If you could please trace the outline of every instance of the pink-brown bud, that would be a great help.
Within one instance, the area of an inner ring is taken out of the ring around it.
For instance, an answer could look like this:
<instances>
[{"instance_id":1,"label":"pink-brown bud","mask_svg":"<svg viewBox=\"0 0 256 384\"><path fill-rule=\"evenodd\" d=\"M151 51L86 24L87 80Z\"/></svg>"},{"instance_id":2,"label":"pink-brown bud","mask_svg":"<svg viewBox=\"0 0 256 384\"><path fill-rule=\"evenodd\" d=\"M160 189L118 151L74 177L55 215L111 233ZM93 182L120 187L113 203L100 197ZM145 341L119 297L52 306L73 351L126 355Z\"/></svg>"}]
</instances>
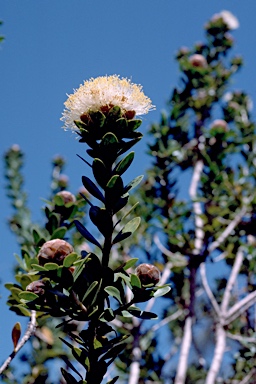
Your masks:
<instances>
[{"instance_id":1,"label":"pink-brown bud","mask_svg":"<svg viewBox=\"0 0 256 384\"><path fill-rule=\"evenodd\" d=\"M189 57L189 61L192 65L193 67L206 68L208 64L204 56L200 54L195 54Z\"/></svg>"},{"instance_id":2,"label":"pink-brown bud","mask_svg":"<svg viewBox=\"0 0 256 384\"><path fill-rule=\"evenodd\" d=\"M45 264L49 262L52 262L61 265L66 256L73 252L73 247L67 242L61 239L53 239L55 240L46 241L48 242L44 243L40 250L38 254L39 265L43 266Z\"/></svg>"},{"instance_id":3,"label":"pink-brown bud","mask_svg":"<svg viewBox=\"0 0 256 384\"><path fill-rule=\"evenodd\" d=\"M211 128L215 128L219 127L223 128L223 129L226 133L229 129L228 125L226 121L221 119L217 119L215 120L214 120L211 126Z\"/></svg>"},{"instance_id":4,"label":"pink-brown bud","mask_svg":"<svg viewBox=\"0 0 256 384\"><path fill-rule=\"evenodd\" d=\"M68 186L69 180L68 176L64 174L62 174L59 176L58 183L61 188L66 188Z\"/></svg>"},{"instance_id":5,"label":"pink-brown bud","mask_svg":"<svg viewBox=\"0 0 256 384\"><path fill-rule=\"evenodd\" d=\"M32 292L40 296L44 295L45 293L46 282L44 281L42 281L38 280L40 281L35 281L30 283L26 288L26 291Z\"/></svg>"},{"instance_id":6,"label":"pink-brown bud","mask_svg":"<svg viewBox=\"0 0 256 384\"><path fill-rule=\"evenodd\" d=\"M136 268L135 272L138 277L143 285L147 285L152 284L156 285L159 282L160 278L160 272L158 269L158 268L151 264L143 263L145 264L141 264Z\"/></svg>"},{"instance_id":7,"label":"pink-brown bud","mask_svg":"<svg viewBox=\"0 0 256 384\"><path fill-rule=\"evenodd\" d=\"M64 202L64 204L71 203L71 202L75 202L76 201L76 197L70 192L68 191L63 190L65 191L61 191L56 194L57 196L61 196Z\"/></svg>"}]
</instances>

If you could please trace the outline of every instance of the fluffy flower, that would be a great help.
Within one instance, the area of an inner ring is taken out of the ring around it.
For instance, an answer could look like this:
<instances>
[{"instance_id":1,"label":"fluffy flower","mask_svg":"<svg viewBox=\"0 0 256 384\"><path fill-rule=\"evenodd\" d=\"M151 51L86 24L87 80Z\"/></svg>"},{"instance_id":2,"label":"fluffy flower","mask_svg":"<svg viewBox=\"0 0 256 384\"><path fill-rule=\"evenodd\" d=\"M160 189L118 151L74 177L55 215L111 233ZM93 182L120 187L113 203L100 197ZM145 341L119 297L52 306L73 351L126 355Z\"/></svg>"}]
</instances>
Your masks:
<instances>
[{"instance_id":1,"label":"fluffy flower","mask_svg":"<svg viewBox=\"0 0 256 384\"><path fill-rule=\"evenodd\" d=\"M150 100L142 91L142 86L134 84L128 79L124 78L120 78L116 75L106 76L88 80L70 95L65 103L64 102L65 108L61 120L64 121L64 129L78 130L74 123L74 120L79 120L81 115L91 112L95 112L105 107L119 106L124 114L130 111L134 111L136 115L142 115L147 113L151 110L155 109Z\"/></svg>"},{"instance_id":2,"label":"fluffy flower","mask_svg":"<svg viewBox=\"0 0 256 384\"><path fill-rule=\"evenodd\" d=\"M221 18L230 30L233 30L239 28L239 22L237 18L230 12L226 10L224 10L219 13L220 14L215 14L212 19L213 21Z\"/></svg>"}]
</instances>

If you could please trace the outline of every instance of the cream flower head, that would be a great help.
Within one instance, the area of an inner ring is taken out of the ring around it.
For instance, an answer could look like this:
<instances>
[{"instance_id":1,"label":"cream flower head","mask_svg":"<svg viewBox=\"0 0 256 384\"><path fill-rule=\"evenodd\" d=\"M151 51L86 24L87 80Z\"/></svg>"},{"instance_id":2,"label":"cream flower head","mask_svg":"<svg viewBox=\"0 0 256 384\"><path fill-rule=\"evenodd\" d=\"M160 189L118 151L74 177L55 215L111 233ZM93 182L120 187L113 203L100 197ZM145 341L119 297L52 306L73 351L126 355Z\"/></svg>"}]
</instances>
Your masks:
<instances>
[{"instance_id":1,"label":"cream flower head","mask_svg":"<svg viewBox=\"0 0 256 384\"><path fill-rule=\"evenodd\" d=\"M237 18L229 11L225 10L223 10L218 14L214 14L212 18L213 22L214 21L218 19L222 18L222 19L229 29L232 30L239 28L239 22Z\"/></svg>"},{"instance_id":2,"label":"cream flower head","mask_svg":"<svg viewBox=\"0 0 256 384\"><path fill-rule=\"evenodd\" d=\"M78 130L74 122L75 120L79 120L82 115L91 112L95 112L105 107L119 106L123 114L130 111L135 112L135 115L142 115L147 113L155 108L148 97L144 95L141 85L134 84L128 79L120 77L116 75L104 76L88 80L70 95L65 103L64 102L65 108L61 120L64 121L64 129Z\"/></svg>"}]
</instances>

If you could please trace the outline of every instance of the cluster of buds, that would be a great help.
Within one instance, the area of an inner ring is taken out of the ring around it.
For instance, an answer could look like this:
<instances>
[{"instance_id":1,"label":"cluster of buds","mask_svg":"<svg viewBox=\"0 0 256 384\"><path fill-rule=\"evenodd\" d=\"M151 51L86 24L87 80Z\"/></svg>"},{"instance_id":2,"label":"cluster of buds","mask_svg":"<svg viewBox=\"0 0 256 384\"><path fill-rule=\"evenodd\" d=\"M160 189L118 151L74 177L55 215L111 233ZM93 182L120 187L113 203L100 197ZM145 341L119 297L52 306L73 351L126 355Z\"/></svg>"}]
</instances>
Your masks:
<instances>
[{"instance_id":1,"label":"cluster of buds","mask_svg":"<svg viewBox=\"0 0 256 384\"><path fill-rule=\"evenodd\" d=\"M51 262L55 263L62 266L64 258L74 251L73 247L69 243L64 240L60 239L53 239L55 240L46 241L48 242L44 243L39 252L37 258L38 256L39 265L44 266L46 263Z\"/></svg>"}]
</instances>

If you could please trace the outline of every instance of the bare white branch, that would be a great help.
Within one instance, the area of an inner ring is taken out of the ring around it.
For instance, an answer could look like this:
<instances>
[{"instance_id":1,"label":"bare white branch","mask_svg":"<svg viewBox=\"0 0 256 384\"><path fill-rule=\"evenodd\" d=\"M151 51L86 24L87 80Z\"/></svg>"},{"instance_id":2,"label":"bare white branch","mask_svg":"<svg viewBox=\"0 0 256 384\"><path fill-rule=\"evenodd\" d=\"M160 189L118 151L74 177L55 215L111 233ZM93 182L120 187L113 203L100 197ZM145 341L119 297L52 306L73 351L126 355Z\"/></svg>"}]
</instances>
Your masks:
<instances>
[{"instance_id":1,"label":"bare white branch","mask_svg":"<svg viewBox=\"0 0 256 384\"><path fill-rule=\"evenodd\" d=\"M139 380L140 372L140 367L141 353L141 349L138 347L134 347L132 353L133 360L130 366L130 371L128 384L138 384Z\"/></svg>"},{"instance_id":2,"label":"bare white branch","mask_svg":"<svg viewBox=\"0 0 256 384\"><path fill-rule=\"evenodd\" d=\"M245 214L247 213L248 208L249 207L245 206L239 211L241 212L236 213L234 219L230 222L226 228L218 238L217 240L212 243L209 247L209 253L213 252L213 251L221 245L231 233L240 222Z\"/></svg>"},{"instance_id":3,"label":"bare white branch","mask_svg":"<svg viewBox=\"0 0 256 384\"><path fill-rule=\"evenodd\" d=\"M233 265L230 276L227 283L224 293L221 305L221 308L222 314L225 318L228 309L228 305L229 303L232 290L235 283L241 267L244 258L242 249L240 248L239 248Z\"/></svg>"},{"instance_id":4,"label":"bare white branch","mask_svg":"<svg viewBox=\"0 0 256 384\"><path fill-rule=\"evenodd\" d=\"M197 189L200 179L203 168L204 165L203 160L198 160L195 165L190 187L189 190L189 194L193 203L193 208L195 216L195 243L193 253L195 254L199 254L201 250L203 243L204 234L203 227L203 221L201 217L202 211L200 202L196 201L197 199Z\"/></svg>"},{"instance_id":5,"label":"bare white branch","mask_svg":"<svg viewBox=\"0 0 256 384\"><path fill-rule=\"evenodd\" d=\"M238 334L233 334L229 332L226 333L226 334L229 339L230 337L230 339L238 341L242 343L252 343L256 344L256 337L250 337L242 336Z\"/></svg>"},{"instance_id":6,"label":"bare white branch","mask_svg":"<svg viewBox=\"0 0 256 384\"><path fill-rule=\"evenodd\" d=\"M208 283L207 277L206 274L206 268L205 263L201 263L200 268L200 273L203 286L206 293L218 318L220 318L221 315L220 308L210 287Z\"/></svg>"},{"instance_id":7,"label":"bare white branch","mask_svg":"<svg viewBox=\"0 0 256 384\"><path fill-rule=\"evenodd\" d=\"M11 361L13 360L17 353L24 345L30 338L34 333L36 328L36 311L32 310L31 312L31 316L30 321L28 324L27 329L24 335L17 345L13 351L0 368L0 374L2 374L6 368L10 365Z\"/></svg>"},{"instance_id":8,"label":"bare white branch","mask_svg":"<svg viewBox=\"0 0 256 384\"><path fill-rule=\"evenodd\" d=\"M256 368L253 368L243 379L243 380L238 383L241 384L245 384L249 383L250 380L256 372Z\"/></svg>"},{"instance_id":9,"label":"bare white branch","mask_svg":"<svg viewBox=\"0 0 256 384\"><path fill-rule=\"evenodd\" d=\"M167 324L172 321L176 320L178 318L185 313L184 312L184 311L180 309L179 310L172 314L173 315L168 316L162 320L158 323L154 325L151 329L151 331L155 332L156 331L163 326Z\"/></svg>"},{"instance_id":10,"label":"bare white branch","mask_svg":"<svg viewBox=\"0 0 256 384\"><path fill-rule=\"evenodd\" d=\"M174 384L184 384L186 379L186 375L188 362L188 357L191 344L192 340L192 318L193 317L189 316L186 319L184 329L183 337L181 347L179 360L177 369L177 373L175 379Z\"/></svg>"},{"instance_id":11,"label":"bare white branch","mask_svg":"<svg viewBox=\"0 0 256 384\"><path fill-rule=\"evenodd\" d=\"M209 371L208 371L206 379L205 384L215 384L216 382L216 378L220 368L223 357L225 351L226 343L226 334L222 324L218 323L216 326L216 344L213 358Z\"/></svg>"},{"instance_id":12,"label":"bare white branch","mask_svg":"<svg viewBox=\"0 0 256 384\"><path fill-rule=\"evenodd\" d=\"M256 303L256 291L253 291L243 299L239 301L239 302L233 305L229 310L226 316L225 323L226 324L228 324L233 321L246 311L249 308Z\"/></svg>"}]
</instances>

